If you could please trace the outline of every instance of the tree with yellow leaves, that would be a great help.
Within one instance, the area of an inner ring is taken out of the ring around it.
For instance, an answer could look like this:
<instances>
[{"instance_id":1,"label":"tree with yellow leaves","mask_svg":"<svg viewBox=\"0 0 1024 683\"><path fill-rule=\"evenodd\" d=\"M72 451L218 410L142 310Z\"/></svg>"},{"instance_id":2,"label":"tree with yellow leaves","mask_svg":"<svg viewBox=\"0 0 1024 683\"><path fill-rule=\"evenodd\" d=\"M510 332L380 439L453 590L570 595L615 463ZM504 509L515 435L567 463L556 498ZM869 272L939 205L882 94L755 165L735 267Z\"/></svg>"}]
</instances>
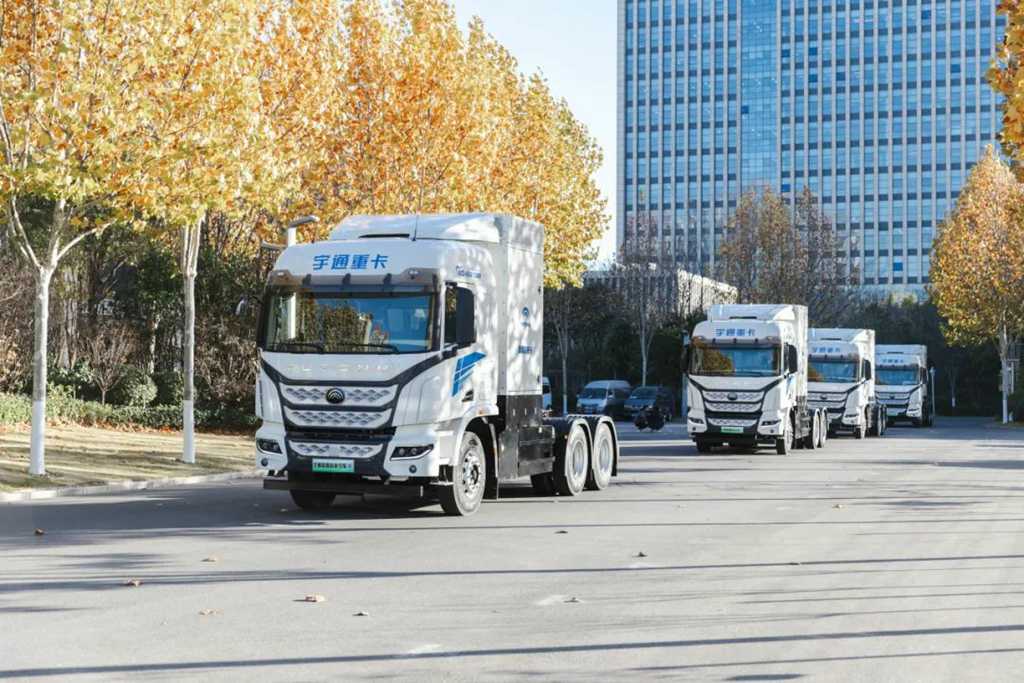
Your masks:
<instances>
[{"instance_id":1,"label":"tree with yellow leaves","mask_svg":"<svg viewBox=\"0 0 1024 683\"><path fill-rule=\"evenodd\" d=\"M990 146L972 170L950 214L940 226L933 247L931 273L931 293L940 313L949 321L945 332L951 342L961 344L994 342L998 348L1003 370L1003 423L1008 421L1007 397L1010 391L1008 362L1011 345L1024 334L1024 189L1006 164Z\"/></svg>"},{"instance_id":2,"label":"tree with yellow leaves","mask_svg":"<svg viewBox=\"0 0 1024 683\"><path fill-rule=\"evenodd\" d=\"M1000 0L997 7L997 13L1007 16L1007 23L1003 41L997 45L995 61L988 73L989 81L994 90L1007 98L1002 113L1002 127L999 135L1003 148L1017 161L1024 159L1024 72L1022 58L1024 58L1024 0Z\"/></svg>"},{"instance_id":3,"label":"tree with yellow leaves","mask_svg":"<svg viewBox=\"0 0 1024 683\"><path fill-rule=\"evenodd\" d=\"M45 475L44 449L47 375L47 336L50 281L62 258L81 241L136 213L131 199L146 182L146 166L160 154L160 146L147 131L160 102L151 101L145 67L159 64L163 54L161 37L151 21L147 3L45 2L41 0L11 0L0 7L0 186L5 231L10 242L31 268L35 281L32 431L30 473Z\"/></svg>"},{"instance_id":4,"label":"tree with yellow leaves","mask_svg":"<svg viewBox=\"0 0 1024 683\"><path fill-rule=\"evenodd\" d=\"M351 214L491 211L517 214L546 224L546 282L550 285L580 280L588 247L599 235L608 218L593 176L601 162L601 150L564 102L556 99L541 76L521 77L514 59L474 20L465 34L459 27L448 0L409 0L391 5L379 0L353 0L346 5L341 25L346 57L336 62L329 108L317 114L316 130L305 141L307 154L295 210L323 214L333 222Z\"/></svg>"}]
</instances>

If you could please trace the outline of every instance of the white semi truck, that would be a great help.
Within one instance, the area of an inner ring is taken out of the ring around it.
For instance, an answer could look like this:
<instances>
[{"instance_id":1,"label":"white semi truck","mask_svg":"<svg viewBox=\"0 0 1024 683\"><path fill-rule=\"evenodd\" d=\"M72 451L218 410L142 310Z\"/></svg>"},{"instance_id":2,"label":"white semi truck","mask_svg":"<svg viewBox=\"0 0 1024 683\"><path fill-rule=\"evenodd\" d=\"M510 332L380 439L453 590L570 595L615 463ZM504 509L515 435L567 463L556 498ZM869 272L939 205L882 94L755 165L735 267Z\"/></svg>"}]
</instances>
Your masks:
<instances>
[{"instance_id":1,"label":"white semi truck","mask_svg":"<svg viewBox=\"0 0 1024 683\"><path fill-rule=\"evenodd\" d=\"M810 333L810 363L808 390L810 406L825 411L829 434L848 431L859 439L883 435L886 425L885 406L876 400L875 373L875 331L870 329L826 328L811 328Z\"/></svg>"},{"instance_id":2,"label":"white semi truck","mask_svg":"<svg viewBox=\"0 0 1024 683\"><path fill-rule=\"evenodd\" d=\"M934 376L928 364L927 347L923 345L879 345L876 349L878 368L876 380L878 399L887 406L888 423L907 421L917 427L930 426L934 423Z\"/></svg>"},{"instance_id":3,"label":"white semi truck","mask_svg":"<svg viewBox=\"0 0 1024 683\"><path fill-rule=\"evenodd\" d=\"M817 448L824 445L826 430L824 411L810 407L807 401L808 355L807 308L794 305L712 305L707 320L697 324L687 353L688 383L688 403L687 428L700 453L708 453L713 446L727 445L740 449L754 449L761 445L773 445L779 454L789 454L794 447Z\"/></svg>"},{"instance_id":4,"label":"white semi truck","mask_svg":"<svg viewBox=\"0 0 1024 683\"><path fill-rule=\"evenodd\" d=\"M281 253L269 277L263 299L258 338L261 365L255 410L263 422L256 435L256 465L267 472L264 488L288 490L299 508L318 510L331 506L337 494L391 493L423 497L434 493L448 515L469 515L477 510L485 494L496 498L500 483L528 475L539 493L569 495L608 486L617 469L618 439L613 421L603 416L544 419L542 399L543 227L504 214L350 217L333 230L328 241L289 246Z\"/></svg>"}]
</instances>

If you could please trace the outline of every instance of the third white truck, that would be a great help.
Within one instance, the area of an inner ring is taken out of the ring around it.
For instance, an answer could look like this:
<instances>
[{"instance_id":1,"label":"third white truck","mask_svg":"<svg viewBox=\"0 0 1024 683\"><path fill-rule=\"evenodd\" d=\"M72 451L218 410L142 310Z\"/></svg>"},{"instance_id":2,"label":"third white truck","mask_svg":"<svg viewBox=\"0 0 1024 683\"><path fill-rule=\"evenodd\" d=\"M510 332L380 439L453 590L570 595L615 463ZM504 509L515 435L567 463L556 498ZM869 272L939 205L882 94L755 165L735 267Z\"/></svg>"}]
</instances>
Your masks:
<instances>
[{"instance_id":1,"label":"third white truck","mask_svg":"<svg viewBox=\"0 0 1024 683\"><path fill-rule=\"evenodd\" d=\"M829 435L850 431L858 440L869 436L882 436L886 426L885 406L877 401L875 383L875 331L870 329L828 328L811 328L810 333L810 365L808 390L810 405L825 411Z\"/></svg>"},{"instance_id":2,"label":"third white truck","mask_svg":"<svg viewBox=\"0 0 1024 683\"><path fill-rule=\"evenodd\" d=\"M878 399L887 406L889 423L906 421L917 427L932 426L934 418L934 396L933 375L928 364L927 347L923 345L880 345L875 349L878 363L877 382Z\"/></svg>"},{"instance_id":3,"label":"third white truck","mask_svg":"<svg viewBox=\"0 0 1024 683\"><path fill-rule=\"evenodd\" d=\"M764 445L773 446L780 455L789 454L794 447L817 448L824 445L826 428L823 410L811 407L807 400L808 360L808 337L807 308L795 305L766 305L730 304L712 306L707 320L697 324L687 353L688 383L688 403L687 428L700 453L709 453L714 446L727 445L734 449L749 450Z\"/></svg>"}]
</instances>

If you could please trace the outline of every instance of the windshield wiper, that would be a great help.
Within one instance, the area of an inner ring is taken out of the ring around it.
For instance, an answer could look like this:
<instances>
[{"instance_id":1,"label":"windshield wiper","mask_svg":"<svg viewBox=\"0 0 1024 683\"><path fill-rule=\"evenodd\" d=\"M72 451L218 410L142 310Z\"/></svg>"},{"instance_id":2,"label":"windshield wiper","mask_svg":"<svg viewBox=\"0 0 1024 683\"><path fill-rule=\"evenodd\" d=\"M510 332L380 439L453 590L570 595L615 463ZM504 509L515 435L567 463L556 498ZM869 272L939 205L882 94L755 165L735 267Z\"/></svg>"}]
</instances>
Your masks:
<instances>
[{"instance_id":1,"label":"windshield wiper","mask_svg":"<svg viewBox=\"0 0 1024 683\"><path fill-rule=\"evenodd\" d=\"M392 344L372 343L343 343L339 346L348 347L376 348L385 349L397 354L399 351L398 347Z\"/></svg>"},{"instance_id":2,"label":"windshield wiper","mask_svg":"<svg viewBox=\"0 0 1024 683\"><path fill-rule=\"evenodd\" d=\"M321 353L325 353L325 347L323 343L319 342L289 341L281 342L275 345L277 347L309 347L314 349Z\"/></svg>"}]
</instances>

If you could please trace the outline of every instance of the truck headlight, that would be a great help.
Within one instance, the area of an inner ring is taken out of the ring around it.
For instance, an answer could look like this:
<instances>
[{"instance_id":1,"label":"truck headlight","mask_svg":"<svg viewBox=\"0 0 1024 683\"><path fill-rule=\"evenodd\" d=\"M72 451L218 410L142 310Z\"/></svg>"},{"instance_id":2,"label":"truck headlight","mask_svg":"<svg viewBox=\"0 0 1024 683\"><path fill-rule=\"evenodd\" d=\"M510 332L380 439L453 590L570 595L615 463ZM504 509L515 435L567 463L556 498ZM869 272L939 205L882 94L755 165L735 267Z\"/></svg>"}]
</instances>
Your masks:
<instances>
[{"instance_id":1,"label":"truck headlight","mask_svg":"<svg viewBox=\"0 0 1024 683\"><path fill-rule=\"evenodd\" d=\"M279 454L282 452L279 444L277 441L269 439L257 439L257 445L258 449L264 452Z\"/></svg>"},{"instance_id":2,"label":"truck headlight","mask_svg":"<svg viewBox=\"0 0 1024 683\"><path fill-rule=\"evenodd\" d=\"M692 417L688 417L688 420L696 424L704 424L704 420L700 418Z\"/></svg>"},{"instance_id":3,"label":"truck headlight","mask_svg":"<svg viewBox=\"0 0 1024 683\"><path fill-rule=\"evenodd\" d=\"M761 425L766 426L773 426L779 424L781 420L779 419L775 419L773 420L763 420L761 421Z\"/></svg>"},{"instance_id":4,"label":"truck headlight","mask_svg":"<svg viewBox=\"0 0 1024 683\"><path fill-rule=\"evenodd\" d=\"M406 447L400 447L395 450L392 455L392 459L411 458L419 457L433 450L433 444L426 445Z\"/></svg>"}]
</instances>

